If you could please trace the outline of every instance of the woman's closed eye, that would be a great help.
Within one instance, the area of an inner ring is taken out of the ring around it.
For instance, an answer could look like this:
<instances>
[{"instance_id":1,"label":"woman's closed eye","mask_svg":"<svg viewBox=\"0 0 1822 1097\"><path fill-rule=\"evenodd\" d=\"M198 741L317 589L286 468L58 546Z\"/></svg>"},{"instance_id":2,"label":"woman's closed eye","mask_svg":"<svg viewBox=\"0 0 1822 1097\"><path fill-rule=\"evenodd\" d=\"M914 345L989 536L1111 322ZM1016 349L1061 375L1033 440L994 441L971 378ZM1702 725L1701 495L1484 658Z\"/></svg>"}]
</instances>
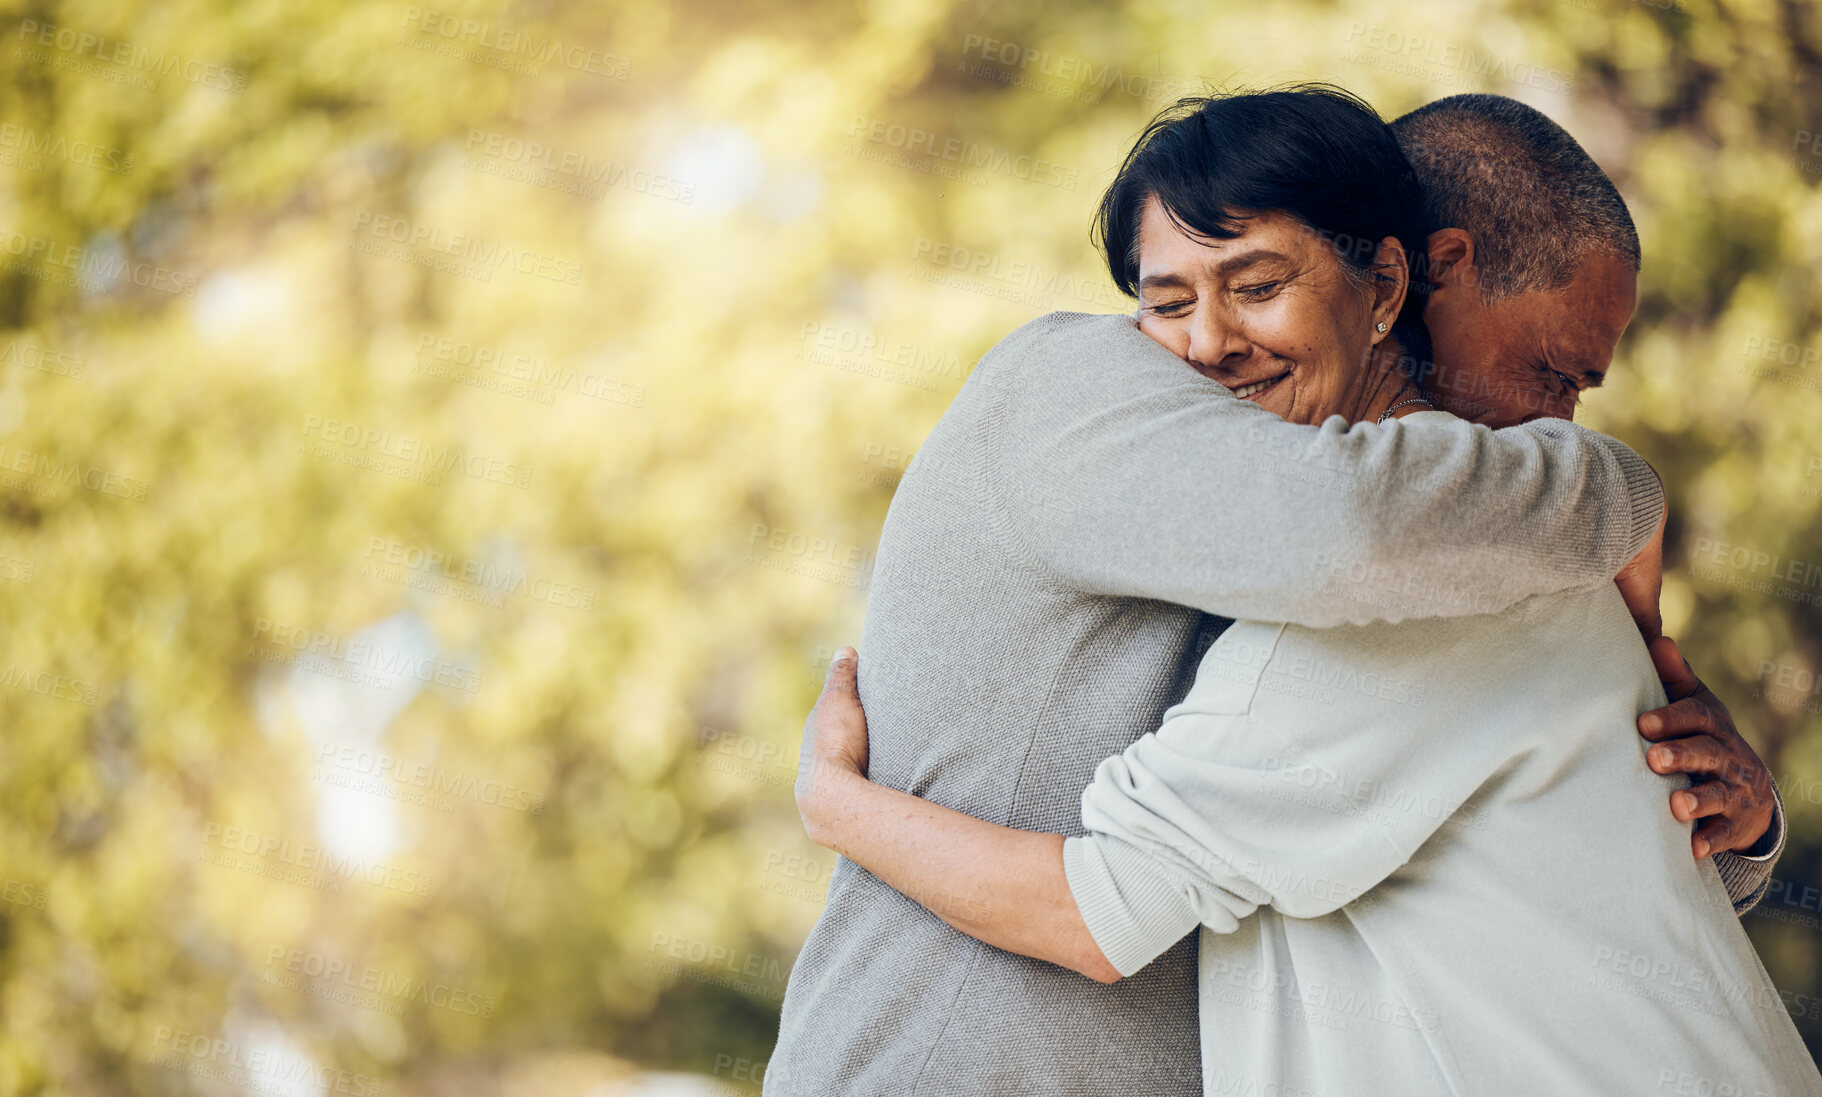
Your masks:
<instances>
[{"instance_id":1,"label":"woman's closed eye","mask_svg":"<svg viewBox=\"0 0 1822 1097\"><path fill-rule=\"evenodd\" d=\"M1184 316L1194 305L1194 300L1179 300L1146 306L1144 310L1155 316L1173 318Z\"/></svg>"},{"instance_id":2,"label":"woman's closed eye","mask_svg":"<svg viewBox=\"0 0 1822 1097\"><path fill-rule=\"evenodd\" d=\"M1284 284L1283 280L1276 280L1237 287L1235 292L1242 297L1251 301L1262 301L1274 296Z\"/></svg>"}]
</instances>

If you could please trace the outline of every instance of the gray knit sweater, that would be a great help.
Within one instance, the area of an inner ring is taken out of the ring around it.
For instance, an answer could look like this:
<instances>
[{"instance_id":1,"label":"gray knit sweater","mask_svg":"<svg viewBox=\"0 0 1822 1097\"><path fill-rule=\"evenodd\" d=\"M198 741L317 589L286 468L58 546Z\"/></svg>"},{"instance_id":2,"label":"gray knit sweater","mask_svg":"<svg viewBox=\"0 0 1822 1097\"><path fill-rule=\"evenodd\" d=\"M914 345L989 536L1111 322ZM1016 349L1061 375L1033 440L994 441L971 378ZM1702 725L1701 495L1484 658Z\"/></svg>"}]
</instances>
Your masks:
<instances>
[{"instance_id":1,"label":"gray knit sweater","mask_svg":"<svg viewBox=\"0 0 1822 1097\"><path fill-rule=\"evenodd\" d=\"M1649 540L1663 509L1662 492L1649 466L1619 442L1557 420L1497 431L1461 422L1294 425L1237 398L1143 335L1129 316L1057 313L1023 326L984 357L908 468L884 523L863 636L860 681L875 780L1000 825L1081 835L1080 799L1098 764L1149 731L1187 690L1201 653L1232 617L1318 625L1497 612L1525 597L1604 583ZM1195 938L1186 937L1138 974L1113 985L987 946L950 928L926 909L959 900L937 894L907 898L843 859L833 875L827 905L794 966L764 1090L769 1096L1104 1094L1186 1097L1201 1093Z\"/></svg>"}]
</instances>

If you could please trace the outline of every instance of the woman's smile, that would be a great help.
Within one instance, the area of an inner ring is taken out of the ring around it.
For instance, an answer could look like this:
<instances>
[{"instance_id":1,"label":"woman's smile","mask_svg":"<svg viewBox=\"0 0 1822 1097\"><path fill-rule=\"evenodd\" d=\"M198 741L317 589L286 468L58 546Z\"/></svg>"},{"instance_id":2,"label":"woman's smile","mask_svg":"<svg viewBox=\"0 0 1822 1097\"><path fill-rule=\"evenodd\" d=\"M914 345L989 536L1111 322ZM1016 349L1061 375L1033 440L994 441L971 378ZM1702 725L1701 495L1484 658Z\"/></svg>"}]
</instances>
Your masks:
<instances>
[{"instance_id":1,"label":"woman's smile","mask_svg":"<svg viewBox=\"0 0 1822 1097\"><path fill-rule=\"evenodd\" d=\"M1254 400L1256 402L1255 398L1270 390L1290 375L1288 371L1277 375L1232 389L1233 394L1242 399Z\"/></svg>"}]
</instances>

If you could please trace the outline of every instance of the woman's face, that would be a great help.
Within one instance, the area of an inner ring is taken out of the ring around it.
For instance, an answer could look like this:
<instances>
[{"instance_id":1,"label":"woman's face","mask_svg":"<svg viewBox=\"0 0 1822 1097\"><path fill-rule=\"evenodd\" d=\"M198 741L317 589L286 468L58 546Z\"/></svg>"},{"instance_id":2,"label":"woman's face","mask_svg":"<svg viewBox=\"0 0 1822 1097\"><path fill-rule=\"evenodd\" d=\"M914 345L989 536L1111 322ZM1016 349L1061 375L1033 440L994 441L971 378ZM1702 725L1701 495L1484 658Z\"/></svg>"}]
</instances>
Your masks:
<instances>
[{"instance_id":1,"label":"woman's face","mask_svg":"<svg viewBox=\"0 0 1822 1097\"><path fill-rule=\"evenodd\" d=\"M1210 378L1289 421L1314 425L1337 413L1353 421L1362 418L1379 380L1366 367L1370 349L1384 337L1373 328L1377 322L1392 323L1403 297L1402 277L1393 288L1361 286L1349 278L1332 246L1289 214L1270 210L1242 221L1242 234L1229 240L1197 240L1177 228L1155 196L1144 207L1139 236L1140 327L1146 334ZM1402 249L1391 269L1402 270ZM1378 262L1390 259L1383 243Z\"/></svg>"}]
</instances>

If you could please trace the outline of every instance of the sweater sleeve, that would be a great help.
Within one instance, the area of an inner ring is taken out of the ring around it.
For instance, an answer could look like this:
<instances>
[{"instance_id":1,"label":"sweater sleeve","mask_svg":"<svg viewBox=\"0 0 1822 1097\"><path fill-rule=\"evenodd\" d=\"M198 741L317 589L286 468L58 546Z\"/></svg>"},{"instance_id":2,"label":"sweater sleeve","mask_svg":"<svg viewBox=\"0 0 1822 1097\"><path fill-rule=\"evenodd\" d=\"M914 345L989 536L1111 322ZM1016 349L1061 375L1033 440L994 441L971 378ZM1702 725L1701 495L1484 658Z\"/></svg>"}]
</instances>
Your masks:
<instances>
[{"instance_id":1,"label":"sweater sleeve","mask_svg":"<svg viewBox=\"0 0 1822 1097\"><path fill-rule=\"evenodd\" d=\"M1318 918L1357 900L1409 860L1442 825L1470 809L1463 807L1509 754L1500 735L1437 735L1452 722L1435 712L1418 721L1383 697L1345 715L1303 721L1295 731L1237 718L1284 626L1238 621L1205 659L1189 696L1168 713L1161 727L1101 764L1081 800L1087 835L1065 839L1064 871L1088 929L1112 965L1125 976L1143 967L1198 923L1217 933L1232 932L1260 906L1269 905L1288 918Z\"/></svg>"},{"instance_id":2,"label":"sweater sleeve","mask_svg":"<svg viewBox=\"0 0 1822 1097\"><path fill-rule=\"evenodd\" d=\"M1496 431L1439 413L1422 413L1384 425L1346 423L1337 415L1318 427L1287 423L1204 377L1138 330L1131 317L1055 314L1020 329L981 361L982 382L1000 393L994 476L1008 532L1041 568L1069 587L1100 594L1165 600L1226 617L1284 621L1313 626L1498 612L1530 595L1585 588L1609 580L1652 537L1664 507L1662 488L1648 464L1616 440L1554 419Z\"/></svg>"}]
</instances>

